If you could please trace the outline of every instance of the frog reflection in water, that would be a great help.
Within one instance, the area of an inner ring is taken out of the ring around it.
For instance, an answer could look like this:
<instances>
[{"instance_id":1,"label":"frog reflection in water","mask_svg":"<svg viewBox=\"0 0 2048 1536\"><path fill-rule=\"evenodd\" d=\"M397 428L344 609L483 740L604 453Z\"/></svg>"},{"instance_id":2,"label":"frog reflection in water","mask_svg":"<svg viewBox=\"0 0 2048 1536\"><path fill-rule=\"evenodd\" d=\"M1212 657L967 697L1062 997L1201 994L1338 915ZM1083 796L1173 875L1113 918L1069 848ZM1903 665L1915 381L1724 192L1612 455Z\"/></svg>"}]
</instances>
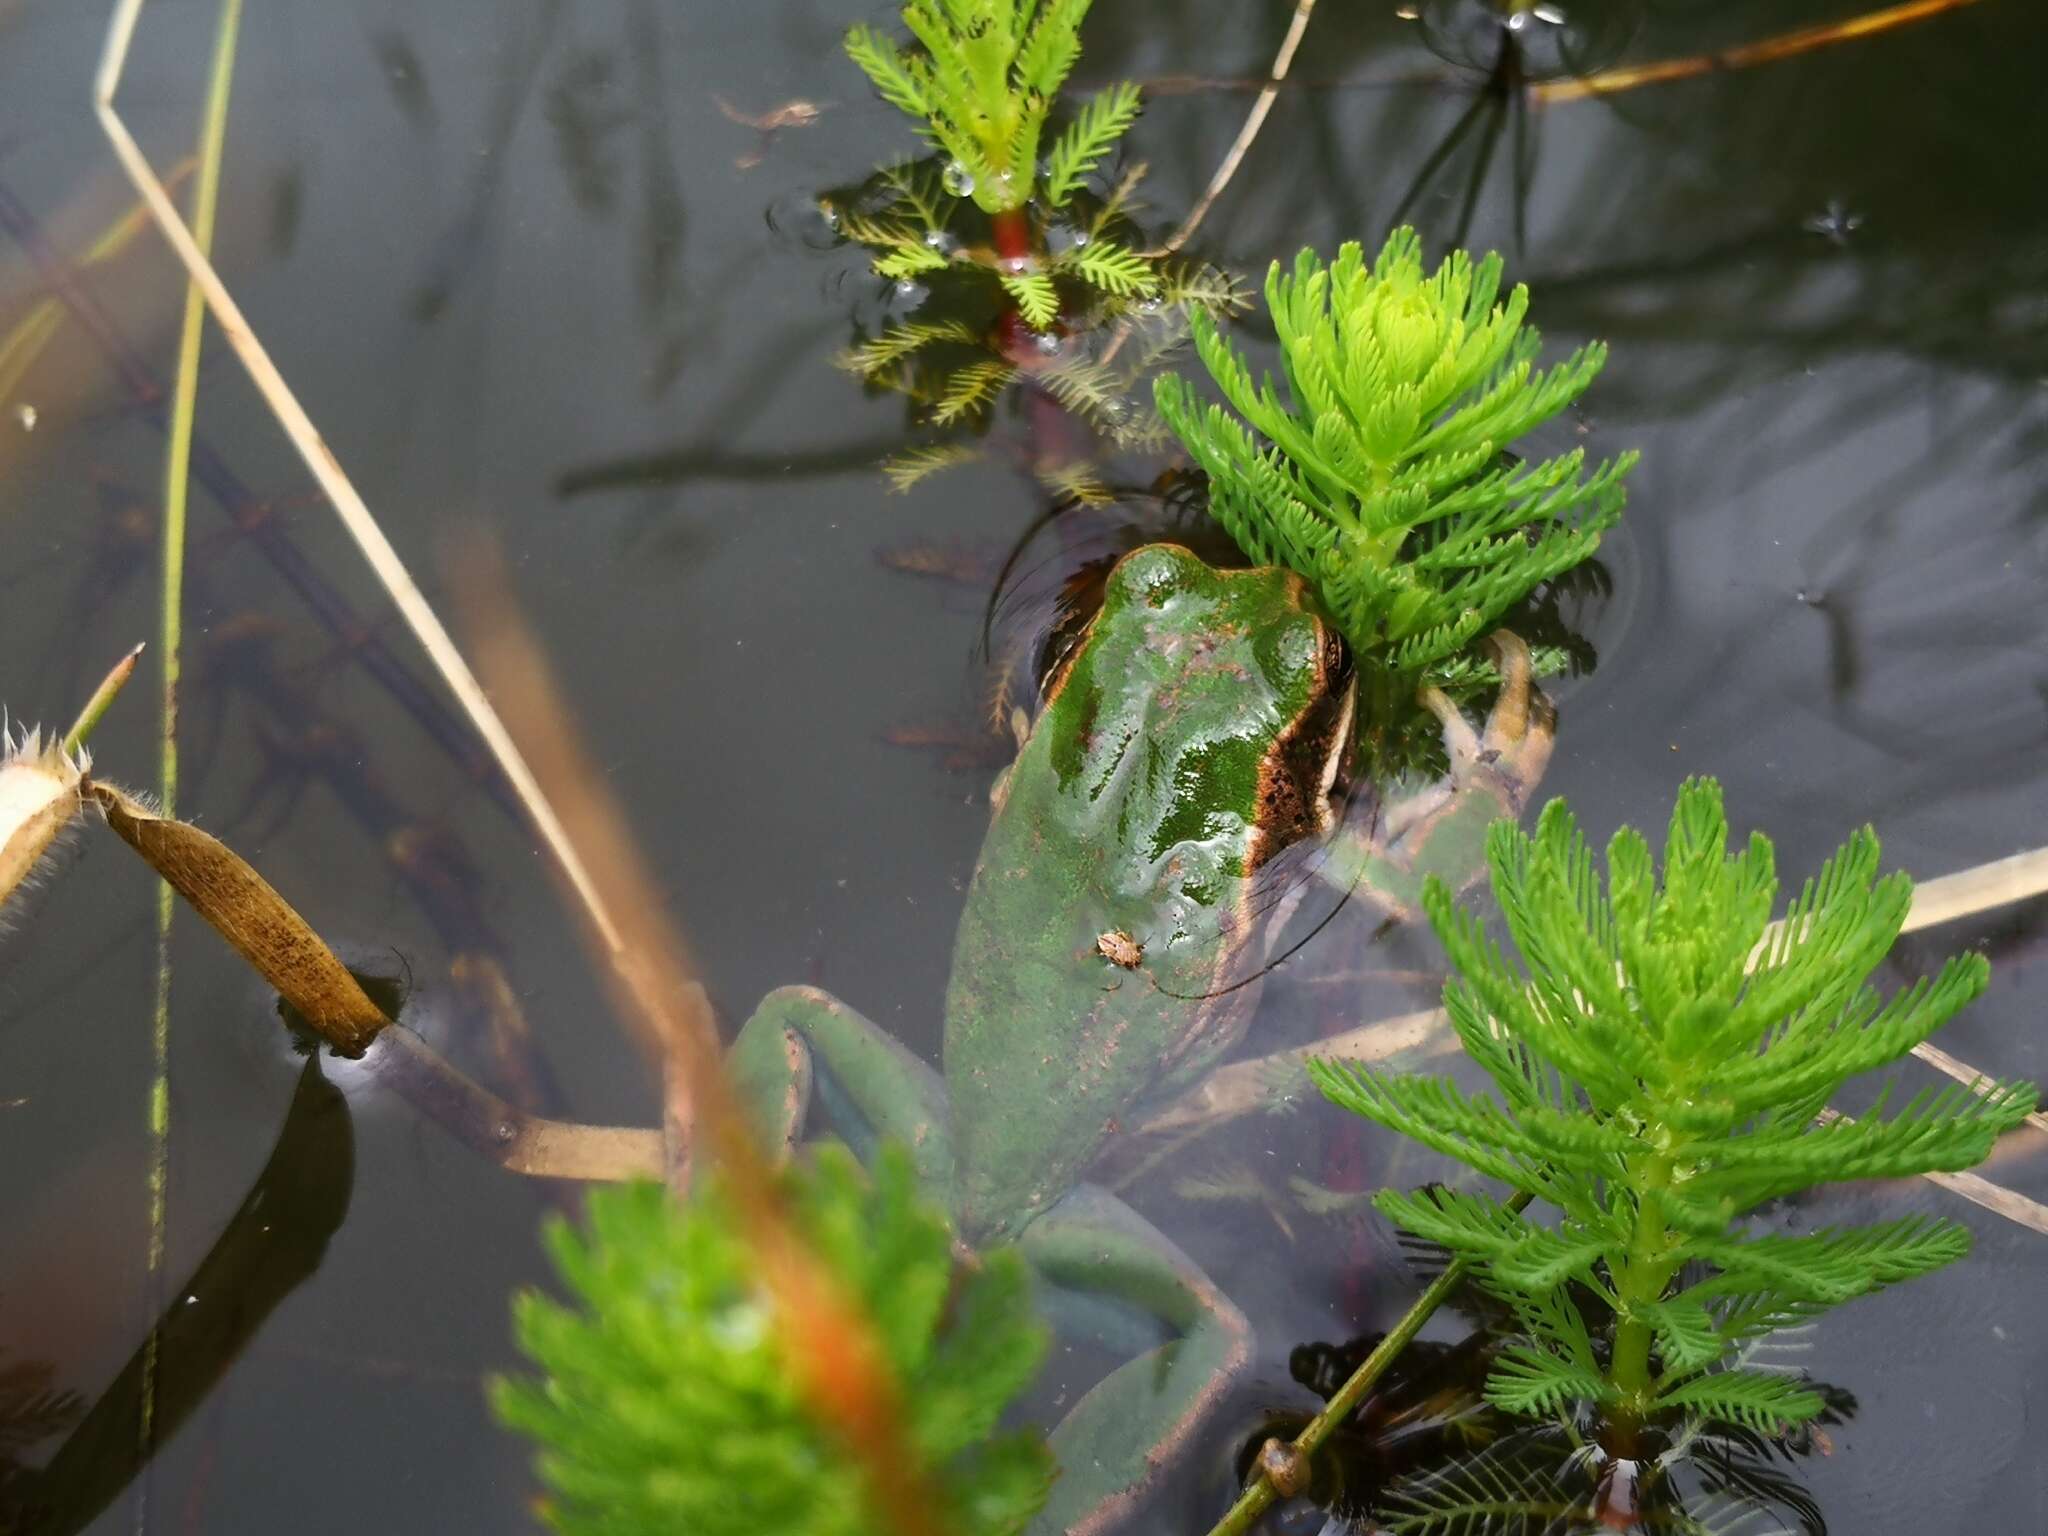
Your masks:
<instances>
[{"instance_id":1,"label":"frog reflection in water","mask_svg":"<svg viewBox=\"0 0 2048 1536\"><path fill-rule=\"evenodd\" d=\"M910 1146L922 1179L969 1247L1014 1240L1050 1297L1099 1324L1136 1315L1149 1321L1136 1354L1081 1397L1051 1437L1063 1473L1034 1531L1099 1531L1135 1507L1251 1356L1247 1320L1187 1257L1119 1198L1084 1180L1091 1163L1122 1122L1193 1085L1243 1038L1270 943L1304 885L1299 860L1314 854L1344 882L1398 884L1417 877L1395 848L1337 829L1331 795L1352 734L1353 683L1340 641L1309 605L1301 581L1282 569L1216 571L1181 546L1157 544L1127 554L1110 575L1101 609L1050 683L1039 718L992 798L994 812L959 926L944 1019L942 1075L840 1001L814 988L785 988L765 998L732 1047L735 1078L769 1134L791 1144L802 1134L814 1083L836 1129L858 1144L889 1136ZM1394 809L1382 821L1437 864L1447 851L1476 868L1479 828L1519 800L1548 753L1548 729L1528 729L1526 668L1513 668L1483 742L1443 703L1453 779L1417 813Z\"/></svg>"}]
</instances>

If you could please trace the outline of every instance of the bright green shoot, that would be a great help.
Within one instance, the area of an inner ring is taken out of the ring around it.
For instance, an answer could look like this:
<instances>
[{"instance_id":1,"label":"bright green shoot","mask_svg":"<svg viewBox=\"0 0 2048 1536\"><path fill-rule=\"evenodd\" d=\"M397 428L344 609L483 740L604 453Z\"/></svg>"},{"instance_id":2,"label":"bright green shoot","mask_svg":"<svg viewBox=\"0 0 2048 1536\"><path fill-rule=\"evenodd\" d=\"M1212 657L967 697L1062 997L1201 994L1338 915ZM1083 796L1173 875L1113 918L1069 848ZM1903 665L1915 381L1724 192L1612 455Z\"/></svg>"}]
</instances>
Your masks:
<instances>
[{"instance_id":1,"label":"bright green shoot","mask_svg":"<svg viewBox=\"0 0 2048 1536\"><path fill-rule=\"evenodd\" d=\"M1454 252L1429 275L1414 230L1395 230L1369 267L1357 242L1346 243L1328 268L1312 250L1302 250L1290 275L1274 262L1265 287L1290 398L1283 402L1269 377L1256 387L1244 360L1204 315L1193 317L1197 351L1233 410L1202 404L1184 379L1164 375L1155 385L1159 410L1210 478L1211 509L1251 559L1289 565L1312 583L1364 665L1411 687L1427 682L1532 589L1588 558L1621 510L1632 453L1583 475L1583 450L1535 463L1508 463L1503 451L1524 433L1559 414L1586 389L1605 361L1604 346L1586 345L1546 372L1535 368L1541 337L1523 324L1528 292L1519 285L1498 303L1502 261Z\"/></svg>"},{"instance_id":2,"label":"bright green shoot","mask_svg":"<svg viewBox=\"0 0 2048 1536\"><path fill-rule=\"evenodd\" d=\"M715 1185L680 1203L654 1183L595 1190L585 1233L557 1219L546 1238L575 1306L526 1292L514 1304L517 1339L544 1375L494 1383L493 1399L500 1418L537 1442L549 1523L566 1536L700 1536L772 1530L794 1536L878 1536L886 1528L869 1499L861 1466L804 1402L731 1205ZM959 1273L944 1217L917 1197L910 1157L894 1145L884 1147L870 1179L843 1146L821 1146L813 1165L786 1173L797 1222L813 1250L866 1309L901 1384L909 1440L937 1475L943 1527L964 1536L1014 1536L1045 1501L1053 1468L1039 1437L997 1430L1002 1411L1035 1375L1047 1338L1031 1312L1023 1263L1014 1252L991 1252L971 1275Z\"/></svg>"},{"instance_id":3,"label":"bright green shoot","mask_svg":"<svg viewBox=\"0 0 2048 1536\"><path fill-rule=\"evenodd\" d=\"M857 26L847 35L846 50L888 102L921 122L926 139L950 158L949 185L992 216L1022 208L1037 193L1052 207L1063 207L1139 113L1139 91L1130 83L1111 85L1084 105L1047 153L1041 174L1040 149L1057 92L1080 54L1079 29L1092 0L909 0L901 13L918 46L907 50L870 27Z\"/></svg>"},{"instance_id":4,"label":"bright green shoot","mask_svg":"<svg viewBox=\"0 0 2048 1536\"><path fill-rule=\"evenodd\" d=\"M1495 823L1488 842L1494 889L1523 965L1513 965L1436 881L1424 903L1457 971L1444 1002L1467 1053L1492 1077L1500 1099L1466 1095L1450 1079L1389 1075L1323 1062L1312 1069L1329 1098L1557 1208L1559 1223L1542 1227L1489 1195L1439 1188L1381 1194L1377 1205L1395 1224L1473 1260L1479 1281L1514 1307L1522 1337L1502 1354L1486 1390L1502 1410L1547 1416L1594 1405L1625 1455L1641 1423L1665 1415L1698 1415L1766 1432L1813 1417L1823 1400L1792 1377L1744 1367L1738 1359L1761 1336L1853 1297L1936 1269L1968 1251L1966 1229L1921 1217L1793 1236L1749 1230L1741 1219L1764 1202L1822 1183L1970 1168L2034 1106L2033 1085L1991 1082L1921 1093L1897 1113L1835 1118L1826 1106L1845 1080L1902 1058L1984 988L1989 967L1978 954L1950 958L1938 976L1884 999L1867 982L1898 936L1912 893L1902 872L1877 879L1879 840L1867 827L1850 838L1772 925L1778 887L1771 842L1759 833L1730 857L1719 785L1696 779L1680 788L1659 878L1648 842L1626 826L1608 843L1606 889L1567 805L1553 800L1531 839L1509 820ZM1614 1312L1611 1347L1597 1348L1576 1297L1589 1291Z\"/></svg>"}]
</instances>

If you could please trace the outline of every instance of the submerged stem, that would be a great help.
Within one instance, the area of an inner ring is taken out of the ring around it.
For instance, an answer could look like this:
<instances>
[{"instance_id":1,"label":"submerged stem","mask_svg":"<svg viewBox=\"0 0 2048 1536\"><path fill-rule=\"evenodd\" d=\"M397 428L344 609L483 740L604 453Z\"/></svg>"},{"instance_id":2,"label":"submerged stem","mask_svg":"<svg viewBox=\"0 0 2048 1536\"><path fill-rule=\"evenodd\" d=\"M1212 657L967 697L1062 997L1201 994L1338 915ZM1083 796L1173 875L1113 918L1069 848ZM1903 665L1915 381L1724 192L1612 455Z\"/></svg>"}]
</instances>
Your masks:
<instances>
[{"instance_id":1,"label":"submerged stem","mask_svg":"<svg viewBox=\"0 0 2048 1536\"><path fill-rule=\"evenodd\" d=\"M1329 1436L1356 1409L1365 1396L1463 1279L1471 1266L1461 1257L1431 1284L1319 1412L1291 1442L1292 1455L1283 1459L1295 1465L1305 1465ZM1243 1536L1280 1494L1264 1469L1207 1536ZM1527 1191L1517 1193L1506 1202L1507 1210L1520 1212L1533 1198Z\"/></svg>"}]
</instances>

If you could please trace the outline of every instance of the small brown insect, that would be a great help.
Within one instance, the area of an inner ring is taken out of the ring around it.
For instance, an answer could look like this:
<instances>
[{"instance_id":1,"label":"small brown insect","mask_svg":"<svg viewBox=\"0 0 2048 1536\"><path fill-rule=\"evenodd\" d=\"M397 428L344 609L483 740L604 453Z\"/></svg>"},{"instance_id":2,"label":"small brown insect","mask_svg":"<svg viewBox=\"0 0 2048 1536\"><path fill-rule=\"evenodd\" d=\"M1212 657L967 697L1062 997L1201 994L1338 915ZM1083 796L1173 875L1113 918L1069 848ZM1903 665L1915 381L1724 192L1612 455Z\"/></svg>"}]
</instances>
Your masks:
<instances>
[{"instance_id":1,"label":"small brown insect","mask_svg":"<svg viewBox=\"0 0 2048 1536\"><path fill-rule=\"evenodd\" d=\"M1120 967L1129 970L1136 970L1143 960L1144 946L1127 933L1120 930L1110 930L1101 934L1096 941L1097 950L1103 958Z\"/></svg>"}]
</instances>

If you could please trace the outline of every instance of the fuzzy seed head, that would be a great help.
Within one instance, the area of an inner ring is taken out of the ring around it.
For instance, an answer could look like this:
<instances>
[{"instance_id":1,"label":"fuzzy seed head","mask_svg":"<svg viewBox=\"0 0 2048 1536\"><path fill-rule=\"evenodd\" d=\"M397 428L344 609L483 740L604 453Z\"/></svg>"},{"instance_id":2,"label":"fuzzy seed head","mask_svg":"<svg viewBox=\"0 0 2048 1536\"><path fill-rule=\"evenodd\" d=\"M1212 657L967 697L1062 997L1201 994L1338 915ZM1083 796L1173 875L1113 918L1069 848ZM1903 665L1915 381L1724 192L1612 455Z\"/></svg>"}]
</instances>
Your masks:
<instances>
[{"instance_id":1,"label":"fuzzy seed head","mask_svg":"<svg viewBox=\"0 0 2048 1536\"><path fill-rule=\"evenodd\" d=\"M82 810L80 783L90 760L84 753L68 756L54 740L46 744L37 732L29 732L9 743L0 759L0 908L29 881L56 841Z\"/></svg>"}]
</instances>

